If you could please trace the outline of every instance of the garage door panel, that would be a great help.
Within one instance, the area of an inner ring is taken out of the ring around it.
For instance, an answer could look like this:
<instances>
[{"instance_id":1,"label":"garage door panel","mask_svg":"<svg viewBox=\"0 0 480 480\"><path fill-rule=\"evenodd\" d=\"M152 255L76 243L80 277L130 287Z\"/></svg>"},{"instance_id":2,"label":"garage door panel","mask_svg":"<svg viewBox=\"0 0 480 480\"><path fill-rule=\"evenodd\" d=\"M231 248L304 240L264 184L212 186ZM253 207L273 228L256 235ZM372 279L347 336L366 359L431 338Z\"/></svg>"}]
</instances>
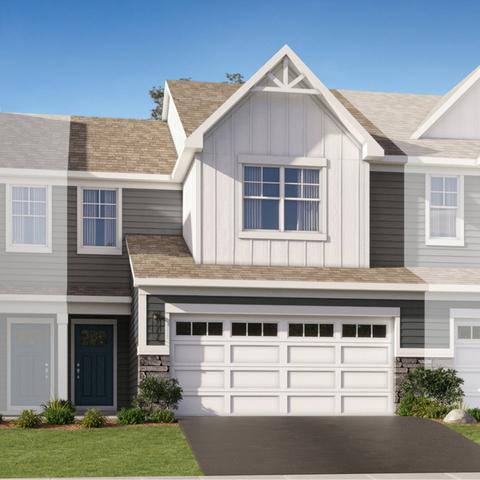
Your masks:
<instances>
[{"instance_id":1,"label":"garage door panel","mask_svg":"<svg viewBox=\"0 0 480 480\"><path fill-rule=\"evenodd\" d=\"M389 350L388 346L363 347L355 346L342 346L342 364L359 365L389 365L390 361L389 356Z\"/></svg>"},{"instance_id":2,"label":"garage door panel","mask_svg":"<svg viewBox=\"0 0 480 480\"><path fill-rule=\"evenodd\" d=\"M267 389L274 388L279 388L279 371L231 371L231 388L263 388Z\"/></svg>"},{"instance_id":3,"label":"garage door panel","mask_svg":"<svg viewBox=\"0 0 480 480\"><path fill-rule=\"evenodd\" d=\"M389 372L361 371L342 371L342 388L347 389L360 389L364 390L387 389L389 386Z\"/></svg>"},{"instance_id":4,"label":"garage door panel","mask_svg":"<svg viewBox=\"0 0 480 480\"><path fill-rule=\"evenodd\" d=\"M223 395L211 396L184 395L182 400L179 406L178 413L179 416L186 415L225 415L225 401Z\"/></svg>"},{"instance_id":5,"label":"garage door panel","mask_svg":"<svg viewBox=\"0 0 480 480\"><path fill-rule=\"evenodd\" d=\"M335 380L336 376L334 371L288 371L288 387L291 389L335 389Z\"/></svg>"},{"instance_id":6,"label":"garage door panel","mask_svg":"<svg viewBox=\"0 0 480 480\"><path fill-rule=\"evenodd\" d=\"M278 363L279 359L279 346L253 345L233 345L231 348L231 359L232 363L252 363L256 364L263 363Z\"/></svg>"},{"instance_id":7,"label":"garage door panel","mask_svg":"<svg viewBox=\"0 0 480 480\"><path fill-rule=\"evenodd\" d=\"M465 371L461 372L461 375L464 380L463 390L467 393L467 392L480 393L480 369L475 371Z\"/></svg>"},{"instance_id":8,"label":"garage door panel","mask_svg":"<svg viewBox=\"0 0 480 480\"><path fill-rule=\"evenodd\" d=\"M480 365L480 345L475 347L471 346L461 346L459 345L456 350L455 355L455 361L457 368L468 367L474 367Z\"/></svg>"},{"instance_id":9,"label":"garage door panel","mask_svg":"<svg viewBox=\"0 0 480 480\"><path fill-rule=\"evenodd\" d=\"M241 396L231 395L231 410L232 414L245 415L256 415L260 414L267 415L275 415L280 413L280 400L278 396Z\"/></svg>"},{"instance_id":10,"label":"garage door panel","mask_svg":"<svg viewBox=\"0 0 480 480\"><path fill-rule=\"evenodd\" d=\"M342 396L342 413L349 415L356 415L385 414L389 412L390 399L386 396Z\"/></svg>"},{"instance_id":11,"label":"garage door panel","mask_svg":"<svg viewBox=\"0 0 480 480\"><path fill-rule=\"evenodd\" d=\"M225 376L223 370L176 370L176 377L184 389L191 389L208 388L223 389L225 385L224 378Z\"/></svg>"},{"instance_id":12,"label":"garage door panel","mask_svg":"<svg viewBox=\"0 0 480 480\"><path fill-rule=\"evenodd\" d=\"M331 364L335 363L335 346L307 346L293 345L288 347L288 362L291 364Z\"/></svg>"},{"instance_id":13,"label":"garage door panel","mask_svg":"<svg viewBox=\"0 0 480 480\"><path fill-rule=\"evenodd\" d=\"M221 345L191 345L177 344L174 349L174 359L175 365L190 364L197 364L220 363L224 363L224 347Z\"/></svg>"},{"instance_id":14,"label":"garage door panel","mask_svg":"<svg viewBox=\"0 0 480 480\"><path fill-rule=\"evenodd\" d=\"M335 413L335 396L288 396L288 413L295 415L330 415Z\"/></svg>"}]
</instances>

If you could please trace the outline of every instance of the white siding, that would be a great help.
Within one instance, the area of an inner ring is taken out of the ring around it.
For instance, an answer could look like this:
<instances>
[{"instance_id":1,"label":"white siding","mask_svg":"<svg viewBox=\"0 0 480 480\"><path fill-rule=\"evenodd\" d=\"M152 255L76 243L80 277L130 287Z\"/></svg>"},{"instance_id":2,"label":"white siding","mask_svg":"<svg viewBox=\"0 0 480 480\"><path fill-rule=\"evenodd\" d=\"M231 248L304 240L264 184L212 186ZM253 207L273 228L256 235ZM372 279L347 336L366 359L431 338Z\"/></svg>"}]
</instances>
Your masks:
<instances>
[{"instance_id":1,"label":"white siding","mask_svg":"<svg viewBox=\"0 0 480 480\"><path fill-rule=\"evenodd\" d=\"M199 241L200 230L199 221L199 206L198 197L200 182L200 171L201 167L198 159L195 159L186 177L183 187L182 209L183 235L186 242L196 262L200 262Z\"/></svg>"},{"instance_id":2,"label":"white siding","mask_svg":"<svg viewBox=\"0 0 480 480\"><path fill-rule=\"evenodd\" d=\"M167 117L167 121L177 154L179 154L183 149L186 139L186 135L182 124L172 96L170 95L169 91L165 91L166 95L169 95Z\"/></svg>"},{"instance_id":3,"label":"white siding","mask_svg":"<svg viewBox=\"0 0 480 480\"><path fill-rule=\"evenodd\" d=\"M470 88L424 135L425 138L445 138L468 139L480 139L480 82L478 82Z\"/></svg>"},{"instance_id":4,"label":"white siding","mask_svg":"<svg viewBox=\"0 0 480 480\"><path fill-rule=\"evenodd\" d=\"M261 93L252 93L213 129L205 138L201 161L202 261L206 263L241 264L333 266L354 267L368 266L368 186L362 184L368 176L368 165L362 161L359 148L322 104L311 96L299 94ZM236 192L240 191L238 154L316 157L326 157L329 163L327 171L327 230L328 241L243 239L239 238L239 197Z\"/></svg>"}]
</instances>

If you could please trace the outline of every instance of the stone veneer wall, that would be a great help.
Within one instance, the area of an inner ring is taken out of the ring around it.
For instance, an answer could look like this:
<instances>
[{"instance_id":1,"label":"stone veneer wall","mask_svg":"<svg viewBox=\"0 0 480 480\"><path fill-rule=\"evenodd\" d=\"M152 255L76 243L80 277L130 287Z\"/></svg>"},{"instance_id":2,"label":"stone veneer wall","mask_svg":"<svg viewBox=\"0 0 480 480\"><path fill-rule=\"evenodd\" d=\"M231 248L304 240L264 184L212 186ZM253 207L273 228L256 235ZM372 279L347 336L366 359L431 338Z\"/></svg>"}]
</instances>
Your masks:
<instances>
[{"instance_id":1,"label":"stone veneer wall","mask_svg":"<svg viewBox=\"0 0 480 480\"><path fill-rule=\"evenodd\" d=\"M400 391L401 385L407 374L411 371L417 368L425 366L425 359L416 357L397 357L395 360L395 405L398 405L401 399L401 395Z\"/></svg>"},{"instance_id":2,"label":"stone veneer wall","mask_svg":"<svg viewBox=\"0 0 480 480\"><path fill-rule=\"evenodd\" d=\"M139 355L139 382L148 376L152 376L158 379L168 377L170 368L170 359L169 355Z\"/></svg>"}]
</instances>

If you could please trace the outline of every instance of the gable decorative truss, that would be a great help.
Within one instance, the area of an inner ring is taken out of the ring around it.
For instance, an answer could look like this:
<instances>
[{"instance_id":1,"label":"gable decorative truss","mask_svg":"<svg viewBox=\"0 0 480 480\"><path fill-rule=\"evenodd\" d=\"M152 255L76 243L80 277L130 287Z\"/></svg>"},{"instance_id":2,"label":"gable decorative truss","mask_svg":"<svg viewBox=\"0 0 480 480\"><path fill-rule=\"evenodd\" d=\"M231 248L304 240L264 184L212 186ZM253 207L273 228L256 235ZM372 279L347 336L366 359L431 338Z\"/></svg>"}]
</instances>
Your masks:
<instances>
[{"instance_id":1,"label":"gable decorative truss","mask_svg":"<svg viewBox=\"0 0 480 480\"><path fill-rule=\"evenodd\" d=\"M182 181L196 152L202 151L204 135L208 131L250 92L255 91L303 94L317 96L333 112L344 127L362 147L362 158L367 159L379 158L384 156L384 150L375 140L330 91L303 62L289 46L285 45L274 55L220 107L201 124L186 140L184 148L179 156L172 175L175 181Z\"/></svg>"},{"instance_id":2,"label":"gable decorative truss","mask_svg":"<svg viewBox=\"0 0 480 480\"><path fill-rule=\"evenodd\" d=\"M419 139L425 135L431 127L453 107L460 99L465 94L471 89L480 78L480 65L466 77L445 94L440 101L414 132L411 136L412 139Z\"/></svg>"}]
</instances>

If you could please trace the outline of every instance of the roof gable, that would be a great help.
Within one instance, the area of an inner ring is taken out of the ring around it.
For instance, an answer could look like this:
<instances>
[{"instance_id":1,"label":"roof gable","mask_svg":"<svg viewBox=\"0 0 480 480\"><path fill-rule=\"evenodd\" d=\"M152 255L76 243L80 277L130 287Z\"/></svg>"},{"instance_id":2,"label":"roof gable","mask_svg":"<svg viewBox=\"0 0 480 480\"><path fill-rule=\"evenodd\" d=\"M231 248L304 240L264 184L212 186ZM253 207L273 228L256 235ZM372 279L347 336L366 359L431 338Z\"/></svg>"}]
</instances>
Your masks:
<instances>
[{"instance_id":1,"label":"roof gable","mask_svg":"<svg viewBox=\"0 0 480 480\"><path fill-rule=\"evenodd\" d=\"M411 139L430 138L480 139L480 115L478 115L480 100L480 66L479 66L444 95L413 133ZM447 123L450 119L447 117L460 114L460 118L452 118L450 123L455 124L460 119L463 125L458 125L452 129Z\"/></svg>"}]
</instances>

